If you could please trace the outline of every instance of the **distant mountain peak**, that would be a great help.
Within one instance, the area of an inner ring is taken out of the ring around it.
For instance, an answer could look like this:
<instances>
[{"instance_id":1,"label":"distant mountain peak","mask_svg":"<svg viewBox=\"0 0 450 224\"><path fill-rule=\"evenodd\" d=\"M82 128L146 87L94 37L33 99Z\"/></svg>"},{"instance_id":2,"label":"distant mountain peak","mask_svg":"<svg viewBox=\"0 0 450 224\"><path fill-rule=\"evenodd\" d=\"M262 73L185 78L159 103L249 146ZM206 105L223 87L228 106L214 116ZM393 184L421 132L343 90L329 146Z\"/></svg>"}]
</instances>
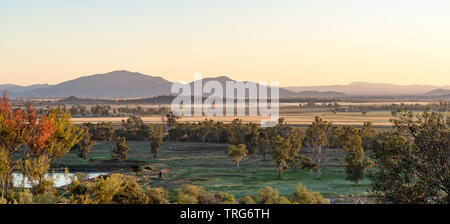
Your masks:
<instances>
[{"instance_id":1,"label":"distant mountain peak","mask_svg":"<svg viewBox=\"0 0 450 224\"><path fill-rule=\"evenodd\" d=\"M72 80L67 81L54 86L26 91L16 94L21 97L58 98L71 97L69 96L84 97L116 98L125 97L149 97L161 95L169 95L172 83L160 77L156 77L134 72L123 70L118 70L102 74L97 74L85 76Z\"/></svg>"},{"instance_id":2,"label":"distant mountain peak","mask_svg":"<svg viewBox=\"0 0 450 224\"><path fill-rule=\"evenodd\" d=\"M209 81L212 80L222 82L231 81L235 81L227 76L218 76L216 77L206 77L201 80L205 81ZM196 81L198 81L197 79Z\"/></svg>"},{"instance_id":3,"label":"distant mountain peak","mask_svg":"<svg viewBox=\"0 0 450 224\"><path fill-rule=\"evenodd\" d=\"M450 89L449 89L437 88L439 89L435 89L424 94L426 96L441 96L450 95Z\"/></svg>"},{"instance_id":4,"label":"distant mountain peak","mask_svg":"<svg viewBox=\"0 0 450 224\"><path fill-rule=\"evenodd\" d=\"M141 73L128 71L129 70L116 70L114 71L102 74L99 75L114 75L112 76L116 75L120 76L127 75L140 75L147 76L149 75L145 75Z\"/></svg>"}]
</instances>

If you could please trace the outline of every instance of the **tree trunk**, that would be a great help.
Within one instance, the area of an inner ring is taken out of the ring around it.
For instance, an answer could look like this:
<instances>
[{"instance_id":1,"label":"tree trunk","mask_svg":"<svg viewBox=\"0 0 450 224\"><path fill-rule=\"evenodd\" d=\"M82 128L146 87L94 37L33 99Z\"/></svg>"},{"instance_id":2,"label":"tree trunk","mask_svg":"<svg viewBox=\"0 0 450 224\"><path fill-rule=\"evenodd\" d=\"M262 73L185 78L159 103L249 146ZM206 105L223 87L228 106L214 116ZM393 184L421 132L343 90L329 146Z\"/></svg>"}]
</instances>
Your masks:
<instances>
[{"instance_id":1,"label":"tree trunk","mask_svg":"<svg viewBox=\"0 0 450 224\"><path fill-rule=\"evenodd\" d=\"M9 176L10 174L8 170L6 175L5 190L5 199L8 200L9 192Z\"/></svg>"},{"instance_id":2,"label":"tree trunk","mask_svg":"<svg viewBox=\"0 0 450 224\"><path fill-rule=\"evenodd\" d=\"M153 158L156 159L157 157L157 151L155 149Z\"/></svg>"},{"instance_id":3,"label":"tree trunk","mask_svg":"<svg viewBox=\"0 0 450 224\"><path fill-rule=\"evenodd\" d=\"M321 168L321 159L322 151L322 147L318 147L318 152L317 157L318 157L316 161L316 167L317 165L316 172L316 179L319 180L320 180Z\"/></svg>"},{"instance_id":4,"label":"tree trunk","mask_svg":"<svg viewBox=\"0 0 450 224\"><path fill-rule=\"evenodd\" d=\"M279 168L278 175L278 179L281 180L282 168L283 170L282 165L280 165Z\"/></svg>"},{"instance_id":5,"label":"tree trunk","mask_svg":"<svg viewBox=\"0 0 450 224\"><path fill-rule=\"evenodd\" d=\"M354 188L358 188L359 182L359 180L357 180L356 182L355 180L355 184Z\"/></svg>"}]
</instances>

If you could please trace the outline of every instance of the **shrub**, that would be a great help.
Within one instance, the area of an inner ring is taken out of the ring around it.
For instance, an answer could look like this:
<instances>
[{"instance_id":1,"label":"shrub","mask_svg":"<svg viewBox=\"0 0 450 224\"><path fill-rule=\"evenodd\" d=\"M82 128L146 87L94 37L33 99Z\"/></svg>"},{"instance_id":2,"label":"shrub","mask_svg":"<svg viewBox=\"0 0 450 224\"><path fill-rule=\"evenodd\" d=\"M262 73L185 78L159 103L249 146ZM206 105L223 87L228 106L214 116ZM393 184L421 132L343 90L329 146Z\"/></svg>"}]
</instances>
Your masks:
<instances>
[{"instance_id":1,"label":"shrub","mask_svg":"<svg viewBox=\"0 0 450 224\"><path fill-rule=\"evenodd\" d=\"M175 189L174 200L175 203L180 204L198 204L199 202L199 197L207 192L201 187L190 184L186 184L184 185L183 185L179 188Z\"/></svg>"},{"instance_id":2,"label":"shrub","mask_svg":"<svg viewBox=\"0 0 450 224\"><path fill-rule=\"evenodd\" d=\"M93 195L95 195L95 202L102 204L112 203L123 204L144 204L148 203L148 197L144 193L141 187L136 183L135 179L129 176L124 175L120 174L111 174L110 176L102 178L96 178L96 181Z\"/></svg>"},{"instance_id":3,"label":"shrub","mask_svg":"<svg viewBox=\"0 0 450 224\"><path fill-rule=\"evenodd\" d=\"M156 187L155 188L147 187L145 190L145 194L148 196L149 200L148 204L167 204L169 203L167 199L168 199L168 192L164 188L160 188Z\"/></svg>"},{"instance_id":4,"label":"shrub","mask_svg":"<svg viewBox=\"0 0 450 224\"><path fill-rule=\"evenodd\" d=\"M70 201L72 203L91 204L89 203L108 204L114 203L117 204L146 204L150 200L146 193L138 184L133 177L120 174L112 174L109 176L95 178L94 182L86 181L82 182L75 180L69 185L68 189L71 194Z\"/></svg>"},{"instance_id":5,"label":"shrub","mask_svg":"<svg viewBox=\"0 0 450 224\"><path fill-rule=\"evenodd\" d=\"M259 189L256 198L256 202L259 204L278 204L280 198L279 195L278 191L269 186L266 186L266 187Z\"/></svg>"},{"instance_id":6,"label":"shrub","mask_svg":"<svg viewBox=\"0 0 450 224\"><path fill-rule=\"evenodd\" d=\"M240 204L291 204L291 202L288 198L284 196L280 196L277 190L269 186L267 186L258 190L258 194L254 196L246 195L242 198L239 201Z\"/></svg>"},{"instance_id":7,"label":"shrub","mask_svg":"<svg viewBox=\"0 0 450 224\"><path fill-rule=\"evenodd\" d=\"M256 204L255 200L249 195L245 195L244 197L239 199L239 203L242 204Z\"/></svg>"},{"instance_id":8,"label":"shrub","mask_svg":"<svg viewBox=\"0 0 450 224\"><path fill-rule=\"evenodd\" d=\"M234 196L234 195L228 193L222 192L217 192L215 195L215 197L218 205L219 204L236 204L236 200Z\"/></svg>"},{"instance_id":9,"label":"shrub","mask_svg":"<svg viewBox=\"0 0 450 224\"><path fill-rule=\"evenodd\" d=\"M308 190L300 183L299 182L296 189L293 193L290 198L293 203L304 204L329 204L329 202L327 199L323 198L321 194L317 192L315 192Z\"/></svg>"},{"instance_id":10,"label":"shrub","mask_svg":"<svg viewBox=\"0 0 450 224\"><path fill-rule=\"evenodd\" d=\"M215 193L208 193L210 192L203 194L199 195L198 199L198 203L201 204L218 204L217 200L214 194Z\"/></svg>"},{"instance_id":11,"label":"shrub","mask_svg":"<svg viewBox=\"0 0 450 224\"><path fill-rule=\"evenodd\" d=\"M54 195L56 194L46 191L48 192L46 192L39 194L33 196L33 203L38 204L56 204L58 200L57 196Z\"/></svg>"},{"instance_id":12,"label":"shrub","mask_svg":"<svg viewBox=\"0 0 450 224\"><path fill-rule=\"evenodd\" d=\"M127 177L122 180L124 180L121 186L121 190L119 191L113 196L112 201L113 203L122 204L146 204L150 201L149 200L148 196L145 194L143 190L137 183L133 178L127 176Z\"/></svg>"},{"instance_id":13,"label":"shrub","mask_svg":"<svg viewBox=\"0 0 450 224\"><path fill-rule=\"evenodd\" d=\"M122 190L121 184L122 185L124 181L124 175L120 174L111 174L110 176L104 177L100 177L95 179L95 185L93 190L95 194L94 195L94 201L97 203L102 204L106 204L111 203L111 201L115 194Z\"/></svg>"},{"instance_id":14,"label":"shrub","mask_svg":"<svg viewBox=\"0 0 450 224\"><path fill-rule=\"evenodd\" d=\"M34 194L40 194L44 193L49 192L53 194L56 194L56 188L54 187L54 183L52 180L46 179L44 178L40 183L33 188L34 192Z\"/></svg>"},{"instance_id":15,"label":"shrub","mask_svg":"<svg viewBox=\"0 0 450 224\"><path fill-rule=\"evenodd\" d=\"M183 185L179 188L175 189L174 202L180 204L235 204L236 200L232 194L221 192L209 192L205 191L202 187L189 184Z\"/></svg>"},{"instance_id":16,"label":"shrub","mask_svg":"<svg viewBox=\"0 0 450 224\"><path fill-rule=\"evenodd\" d=\"M16 201L18 204L32 204L33 202L33 196L28 189L23 190L25 191L18 192L17 196Z\"/></svg>"}]
</instances>

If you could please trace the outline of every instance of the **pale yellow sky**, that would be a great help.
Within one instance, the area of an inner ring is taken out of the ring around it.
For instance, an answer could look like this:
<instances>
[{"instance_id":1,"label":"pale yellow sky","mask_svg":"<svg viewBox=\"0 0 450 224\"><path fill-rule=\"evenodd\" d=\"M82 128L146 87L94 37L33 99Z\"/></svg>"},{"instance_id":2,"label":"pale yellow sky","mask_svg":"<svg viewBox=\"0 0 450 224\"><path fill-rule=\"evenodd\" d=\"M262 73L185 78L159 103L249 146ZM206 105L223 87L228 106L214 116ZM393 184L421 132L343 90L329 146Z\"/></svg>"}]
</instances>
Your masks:
<instances>
[{"instance_id":1,"label":"pale yellow sky","mask_svg":"<svg viewBox=\"0 0 450 224\"><path fill-rule=\"evenodd\" d=\"M226 75L238 80L279 81L281 86L291 86L345 84L362 81L382 83L450 85L450 2L441 0L429 1L369 1L282 1L214 1L198 0L187 3L183 1L169 1L165 3L150 1L80 1L69 3L56 3L52 1L0 1L0 84L11 83L26 85L40 83L54 84L81 76L118 70L125 70L161 76L171 81L192 80L194 73L199 72L208 77Z\"/></svg>"}]
</instances>

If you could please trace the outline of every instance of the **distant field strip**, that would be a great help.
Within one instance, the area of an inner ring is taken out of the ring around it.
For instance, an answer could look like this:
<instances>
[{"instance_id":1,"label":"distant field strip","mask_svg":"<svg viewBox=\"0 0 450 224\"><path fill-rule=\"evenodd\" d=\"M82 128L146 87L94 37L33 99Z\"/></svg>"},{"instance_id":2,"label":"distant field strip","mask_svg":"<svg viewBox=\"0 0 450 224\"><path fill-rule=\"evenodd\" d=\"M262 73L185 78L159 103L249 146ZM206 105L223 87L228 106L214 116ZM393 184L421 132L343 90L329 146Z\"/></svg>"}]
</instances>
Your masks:
<instances>
[{"instance_id":1,"label":"distant field strip","mask_svg":"<svg viewBox=\"0 0 450 224\"><path fill-rule=\"evenodd\" d=\"M360 113L354 113L350 112L346 113L339 113L335 114L323 112L317 113L309 112L311 113L300 113L296 114L282 115L288 124L297 125L305 125L309 124L313 121L315 116L319 116L328 121L330 121L337 125L361 125L367 121L371 121L376 126L391 126L390 119L392 118L390 114L386 112L369 112L365 116ZM183 117L178 120L180 122L196 122L203 121L206 119L210 119L227 123L233 121L233 119L240 118L244 122L251 122L258 123L262 120L266 120L270 117L251 116L237 117L216 116L212 117L206 116L198 116L196 117ZM127 117L89 117L87 118L72 118L72 122L79 124L87 122L95 123L100 122L111 122L115 124L120 124L122 121L127 119ZM160 124L162 121L160 116L147 116L142 118L144 122L149 123Z\"/></svg>"}]
</instances>

